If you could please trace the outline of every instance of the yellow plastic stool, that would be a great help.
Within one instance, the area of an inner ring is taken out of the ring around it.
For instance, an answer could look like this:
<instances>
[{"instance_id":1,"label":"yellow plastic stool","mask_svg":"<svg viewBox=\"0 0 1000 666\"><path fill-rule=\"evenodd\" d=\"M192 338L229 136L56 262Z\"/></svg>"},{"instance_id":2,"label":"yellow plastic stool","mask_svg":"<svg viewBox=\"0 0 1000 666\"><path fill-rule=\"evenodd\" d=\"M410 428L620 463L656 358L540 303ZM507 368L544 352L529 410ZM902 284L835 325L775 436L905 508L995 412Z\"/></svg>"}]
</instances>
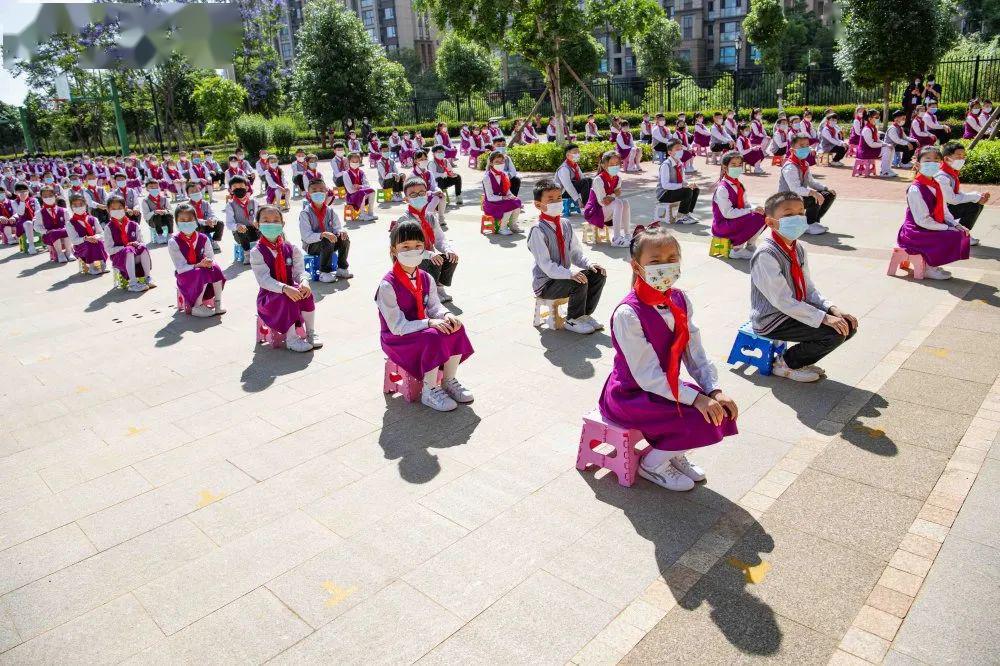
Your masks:
<instances>
[{"instance_id":1,"label":"yellow plastic stool","mask_svg":"<svg viewBox=\"0 0 1000 666\"><path fill-rule=\"evenodd\" d=\"M721 238L712 236L709 251L709 256L716 257L729 258L732 246L731 240L727 238Z\"/></svg>"},{"instance_id":2,"label":"yellow plastic stool","mask_svg":"<svg viewBox=\"0 0 1000 666\"><path fill-rule=\"evenodd\" d=\"M607 226L600 228L588 223L584 223L582 226L582 233L584 242L594 244L601 242L609 243L611 241L609 227Z\"/></svg>"},{"instance_id":3,"label":"yellow plastic stool","mask_svg":"<svg viewBox=\"0 0 1000 666\"><path fill-rule=\"evenodd\" d=\"M344 208L344 219L347 221L352 221L358 219L359 215L359 211L355 207L348 204Z\"/></svg>"}]
</instances>

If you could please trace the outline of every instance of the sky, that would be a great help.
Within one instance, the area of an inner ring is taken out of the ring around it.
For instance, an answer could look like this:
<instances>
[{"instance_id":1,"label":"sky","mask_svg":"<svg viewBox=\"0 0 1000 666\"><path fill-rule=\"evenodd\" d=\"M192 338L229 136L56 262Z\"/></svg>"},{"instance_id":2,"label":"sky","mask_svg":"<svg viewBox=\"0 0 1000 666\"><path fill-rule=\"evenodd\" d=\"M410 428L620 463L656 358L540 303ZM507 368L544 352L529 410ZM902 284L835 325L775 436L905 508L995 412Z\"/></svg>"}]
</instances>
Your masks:
<instances>
[{"instance_id":1,"label":"sky","mask_svg":"<svg viewBox=\"0 0 1000 666\"><path fill-rule=\"evenodd\" d=\"M0 34L18 32L24 26L31 22L37 12L38 2L22 2L18 0L0 0ZM12 73L3 68L0 62L0 100L9 104L20 105L28 91L24 82L14 77Z\"/></svg>"}]
</instances>

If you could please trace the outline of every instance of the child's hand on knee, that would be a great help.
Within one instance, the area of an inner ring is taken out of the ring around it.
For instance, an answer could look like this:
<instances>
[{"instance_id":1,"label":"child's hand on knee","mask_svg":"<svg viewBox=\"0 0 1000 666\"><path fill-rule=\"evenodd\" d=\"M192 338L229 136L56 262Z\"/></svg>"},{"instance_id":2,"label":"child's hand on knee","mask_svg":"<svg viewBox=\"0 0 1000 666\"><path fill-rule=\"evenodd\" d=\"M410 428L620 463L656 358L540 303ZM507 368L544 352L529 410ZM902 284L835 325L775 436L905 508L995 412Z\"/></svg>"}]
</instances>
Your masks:
<instances>
[{"instance_id":1,"label":"child's hand on knee","mask_svg":"<svg viewBox=\"0 0 1000 666\"><path fill-rule=\"evenodd\" d=\"M720 425L725 416L725 410L721 404L716 400L704 394L699 394L694 402L694 407L698 409L707 422L716 426Z\"/></svg>"}]
</instances>

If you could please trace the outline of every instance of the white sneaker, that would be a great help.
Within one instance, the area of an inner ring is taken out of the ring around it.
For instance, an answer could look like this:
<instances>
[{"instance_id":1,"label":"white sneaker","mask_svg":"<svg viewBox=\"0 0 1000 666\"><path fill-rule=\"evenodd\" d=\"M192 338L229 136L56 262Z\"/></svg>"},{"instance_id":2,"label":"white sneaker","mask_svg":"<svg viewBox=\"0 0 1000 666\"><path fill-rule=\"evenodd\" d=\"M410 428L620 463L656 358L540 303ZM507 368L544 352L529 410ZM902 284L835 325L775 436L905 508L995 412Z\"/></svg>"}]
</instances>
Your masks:
<instances>
[{"instance_id":1,"label":"white sneaker","mask_svg":"<svg viewBox=\"0 0 1000 666\"><path fill-rule=\"evenodd\" d=\"M214 309L208 307L203 305L197 305L191 308L191 312L192 316L204 318L212 317L215 313Z\"/></svg>"},{"instance_id":2,"label":"white sneaker","mask_svg":"<svg viewBox=\"0 0 1000 666\"><path fill-rule=\"evenodd\" d=\"M508 224L500 227L499 234L501 235L508 236L513 234L513 231L509 228Z\"/></svg>"},{"instance_id":3,"label":"white sneaker","mask_svg":"<svg viewBox=\"0 0 1000 666\"><path fill-rule=\"evenodd\" d=\"M67 263L67 256L61 253L57 253L57 262L60 263Z\"/></svg>"},{"instance_id":4,"label":"white sneaker","mask_svg":"<svg viewBox=\"0 0 1000 666\"><path fill-rule=\"evenodd\" d=\"M681 473L678 469L672 466L669 461L657 469L652 469L648 468L640 461L638 472L640 476L668 490L675 491L687 491L693 489L695 485L694 481L690 478Z\"/></svg>"},{"instance_id":5,"label":"white sneaker","mask_svg":"<svg viewBox=\"0 0 1000 666\"><path fill-rule=\"evenodd\" d=\"M754 250L745 246L730 250L729 258L733 259L748 260L754 256Z\"/></svg>"},{"instance_id":6,"label":"white sneaker","mask_svg":"<svg viewBox=\"0 0 1000 666\"><path fill-rule=\"evenodd\" d=\"M474 398L473 393L466 388L455 378L445 380L440 387L456 402L462 404L467 404L473 402Z\"/></svg>"},{"instance_id":7,"label":"white sneaker","mask_svg":"<svg viewBox=\"0 0 1000 666\"><path fill-rule=\"evenodd\" d=\"M453 399L440 387L429 388L426 386L422 389L421 396L421 403L439 412L446 412L455 410L459 404Z\"/></svg>"},{"instance_id":8,"label":"white sneaker","mask_svg":"<svg viewBox=\"0 0 1000 666\"><path fill-rule=\"evenodd\" d=\"M322 348L324 344L322 340L319 335L315 331L309 332L307 331L305 339L314 349Z\"/></svg>"},{"instance_id":9,"label":"white sneaker","mask_svg":"<svg viewBox=\"0 0 1000 666\"><path fill-rule=\"evenodd\" d=\"M91 275L101 275L102 271L98 268L94 266L91 266L88 270L88 274Z\"/></svg>"},{"instance_id":10,"label":"white sneaker","mask_svg":"<svg viewBox=\"0 0 1000 666\"><path fill-rule=\"evenodd\" d=\"M139 283L136 281L129 283L127 290L131 292L136 292L136 293L145 291L148 287L144 284Z\"/></svg>"},{"instance_id":11,"label":"white sneaker","mask_svg":"<svg viewBox=\"0 0 1000 666\"><path fill-rule=\"evenodd\" d=\"M826 373L824 369L819 366L815 365L809 365L804 367L804 368L812 371L817 373L822 377L826 377Z\"/></svg>"},{"instance_id":12,"label":"white sneaker","mask_svg":"<svg viewBox=\"0 0 1000 666\"><path fill-rule=\"evenodd\" d=\"M783 358L779 356L775 360L772 366L772 374L795 381L805 383L817 382L820 378L820 374L814 371L804 368L796 369L792 369L788 367Z\"/></svg>"},{"instance_id":13,"label":"white sneaker","mask_svg":"<svg viewBox=\"0 0 1000 666\"><path fill-rule=\"evenodd\" d=\"M249 266L250 264L249 252L245 252L244 255L243 265L245 266Z\"/></svg>"},{"instance_id":14,"label":"white sneaker","mask_svg":"<svg viewBox=\"0 0 1000 666\"><path fill-rule=\"evenodd\" d=\"M521 233L521 229L519 225L515 222L510 222L508 225L509 230L513 233Z\"/></svg>"},{"instance_id":15,"label":"white sneaker","mask_svg":"<svg viewBox=\"0 0 1000 666\"><path fill-rule=\"evenodd\" d=\"M890 172L880 173L879 176L881 177L894 178L899 176L895 172L889 171Z\"/></svg>"},{"instance_id":16,"label":"white sneaker","mask_svg":"<svg viewBox=\"0 0 1000 666\"><path fill-rule=\"evenodd\" d=\"M979 239L970 236L970 246L978 246L980 243Z\"/></svg>"},{"instance_id":17,"label":"white sneaker","mask_svg":"<svg viewBox=\"0 0 1000 666\"><path fill-rule=\"evenodd\" d=\"M214 315L223 315L228 311L222 306L221 300L216 299L214 310Z\"/></svg>"},{"instance_id":18,"label":"white sneaker","mask_svg":"<svg viewBox=\"0 0 1000 666\"><path fill-rule=\"evenodd\" d=\"M762 167L758 164L755 168L754 173L756 175L762 175L765 173Z\"/></svg>"},{"instance_id":19,"label":"white sneaker","mask_svg":"<svg viewBox=\"0 0 1000 666\"><path fill-rule=\"evenodd\" d=\"M286 337L286 348L291 351L301 353L307 352L313 350L313 345L306 340L295 335Z\"/></svg>"},{"instance_id":20,"label":"white sneaker","mask_svg":"<svg viewBox=\"0 0 1000 666\"><path fill-rule=\"evenodd\" d=\"M670 459L670 463L672 466L694 482L700 482L705 480L706 476L704 470L698 466L692 463L683 454Z\"/></svg>"},{"instance_id":21,"label":"white sneaker","mask_svg":"<svg viewBox=\"0 0 1000 666\"><path fill-rule=\"evenodd\" d=\"M352 272L348 269L337 269L335 274L337 278L349 279L354 277Z\"/></svg>"},{"instance_id":22,"label":"white sneaker","mask_svg":"<svg viewBox=\"0 0 1000 666\"><path fill-rule=\"evenodd\" d=\"M819 235L827 232L828 228L823 225L819 223L813 223L808 225L806 229L806 233L813 235Z\"/></svg>"},{"instance_id":23,"label":"white sneaker","mask_svg":"<svg viewBox=\"0 0 1000 666\"><path fill-rule=\"evenodd\" d=\"M67 262L72 262L76 261L76 256L71 252L66 255Z\"/></svg>"},{"instance_id":24,"label":"white sneaker","mask_svg":"<svg viewBox=\"0 0 1000 666\"><path fill-rule=\"evenodd\" d=\"M595 329L592 325L587 322L583 317L578 319L566 319L564 325L565 329L575 333L584 335L593 333Z\"/></svg>"},{"instance_id":25,"label":"white sneaker","mask_svg":"<svg viewBox=\"0 0 1000 666\"><path fill-rule=\"evenodd\" d=\"M319 281L325 283L332 283L337 281L337 277L334 273L328 272L319 272Z\"/></svg>"},{"instance_id":26,"label":"white sneaker","mask_svg":"<svg viewBox=\"0 0 1000 666\"><path fill-rule=\"evenodd\" d=\"M925 270L924 275L926 278L936 280L946 280L951 278L952 276L949 272L940 268L941 267L928 266Z\"/></svg>"},{"instance_id":27,"label":"white sneaker","mask_svg":"<svg viewBox=\"0 0 1000 666\"><path fill-rule=\"evenodd\" d=\"M438 284L437 291L439 300L443 303L451 302L453 299L451 295L447 293L444 286Z\"/></svg>"},{"instance_id":28,"label":"white sneaker","mask_svg":"<svg viewBox=\"0 0 1000 666\"><path fill-rule=\"evenodd\" d=\"M675 221L675 223L685 225L696 224L697 220L689 214L685 214Z\"/></svg>"},{"instance_id":29,"label":"white sneaker","mask_svg":"<svg viewBox=\"0 0 1000 666\"><path fill-rule=\"evenodd\" d=\"M604 330L604 325L599 321L594 318L590 315L584 315L581 319L585 321L592 326L595 331Z\"/></svg>"}]
</instances>

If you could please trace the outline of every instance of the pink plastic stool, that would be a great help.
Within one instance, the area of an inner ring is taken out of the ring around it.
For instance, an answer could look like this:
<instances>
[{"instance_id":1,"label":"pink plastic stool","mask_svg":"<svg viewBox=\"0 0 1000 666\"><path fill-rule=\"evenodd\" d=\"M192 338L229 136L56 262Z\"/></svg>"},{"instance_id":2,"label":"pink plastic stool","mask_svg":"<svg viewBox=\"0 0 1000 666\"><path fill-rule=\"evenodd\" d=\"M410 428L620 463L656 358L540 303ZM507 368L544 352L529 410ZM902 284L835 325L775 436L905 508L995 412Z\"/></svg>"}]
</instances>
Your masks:
<instances>
[{"instance_id":1,"label":"pink plastic stool","mask_svg":"<svg viewBox=\"0 0 1000 666\"><path fill-rule=\"evenodd\" d=\"M857 144L849 143L847 151L845 157L855 157L857 152Z\"/></svg>"},{"instance_id":2,"label":"pink plastic stool","mask_svg":"<svg viewBox=\"0 0 1000 666\"><path fill-rule=\"evenodd\" d=\"M48 245L47 248L50 262L57 262L57 254L55 249L53 245Z\"/></svg>"},{"instance_id":3,"label":"pink plastic stool","mask_svg":"<svg viewBox=\"0 0 1000 666\"><path fill-rule=\"evenodd\" d=\"M176 293L176 302L178 311L182 311L190 315L191 311L192 305L187 304L179 289ZM213 298L203 299L202 305L209 307L214 307L214 296Z\"/></svg>"},{"instance_id":4,"label":"pink plastic stool","mask_svg":"<svg viewBox=\"0 0 1000 666\"><path fill-rule=\"evenodd\" d=\"M896 247L892 252L889 266L887 274L894 277L899 269L908 270L912 263L912 270L914 279L919 280L923 280L926 266L924 258L920 255L911 255L901 248Z\"/></svg>"},{"instance_id":5,"label":"pink plastic stool","mask_svg":"<svg viewBox=\"0 0 1000 666\"><path fill-rule=\"evenodd\" d=\"M852 177L873 177L876 175L875 166L875 160L871 159L861 159L859 158L855 160L852 172Z\"/></svg>"},{"instance_id":6,"label":"pink plastic stool","mask_svg":"<svg viewBox=\"0 0 1000 666\"><path fill-rule=\"evenodd\" d=\"M694 144L693 149L694 147L694 154L697 156L708 156L708 147L698 144Z\"/></svg>"},{"instance_id":7,"label":"pink plastic stool","mask_svg":"<svg viewBox=\"0 0 1000 666\"><path fill-rule=\"evenodd\" d=\"M583 423L576 467L579 471L585 470L589 464L608 469L615 473L621 486L630 487L635 483L639 462L646 451L636 451L635 446L644 439L642 433L636 430L630 430L605 420L599 411L595 409L583 417ZM595 449L605 442L614 447L614 451L607 454L598 453Z\"/></svg>"},{"instance_id":8,"label":"pink plastic stool","mask_svg":"<svg viewBox=\"0 0 1000 666\"><path fill-rule=\"evenodd\" d=\"M412 376L390 359L386 359L385 364L383 393L387 394L398 393L409 402L415 402L419 400L423 386L423 380ZM438 370L438 381L442 381L443 371Z\"/></svg>"},{"instance_id":9,"label":"pink plastic stool","mask_svg":"<svg viewBox=\"0 0 1000 666\"><path fill-rule=\"evenodd\" d=\"M265 343L276 349L282 347L285 341L285 333L271 330L258 315L256 323L256 343ZM296 325L296 333L302 337L305 337L305 330L303 325Z\"/></svg>"}]
</instances>

